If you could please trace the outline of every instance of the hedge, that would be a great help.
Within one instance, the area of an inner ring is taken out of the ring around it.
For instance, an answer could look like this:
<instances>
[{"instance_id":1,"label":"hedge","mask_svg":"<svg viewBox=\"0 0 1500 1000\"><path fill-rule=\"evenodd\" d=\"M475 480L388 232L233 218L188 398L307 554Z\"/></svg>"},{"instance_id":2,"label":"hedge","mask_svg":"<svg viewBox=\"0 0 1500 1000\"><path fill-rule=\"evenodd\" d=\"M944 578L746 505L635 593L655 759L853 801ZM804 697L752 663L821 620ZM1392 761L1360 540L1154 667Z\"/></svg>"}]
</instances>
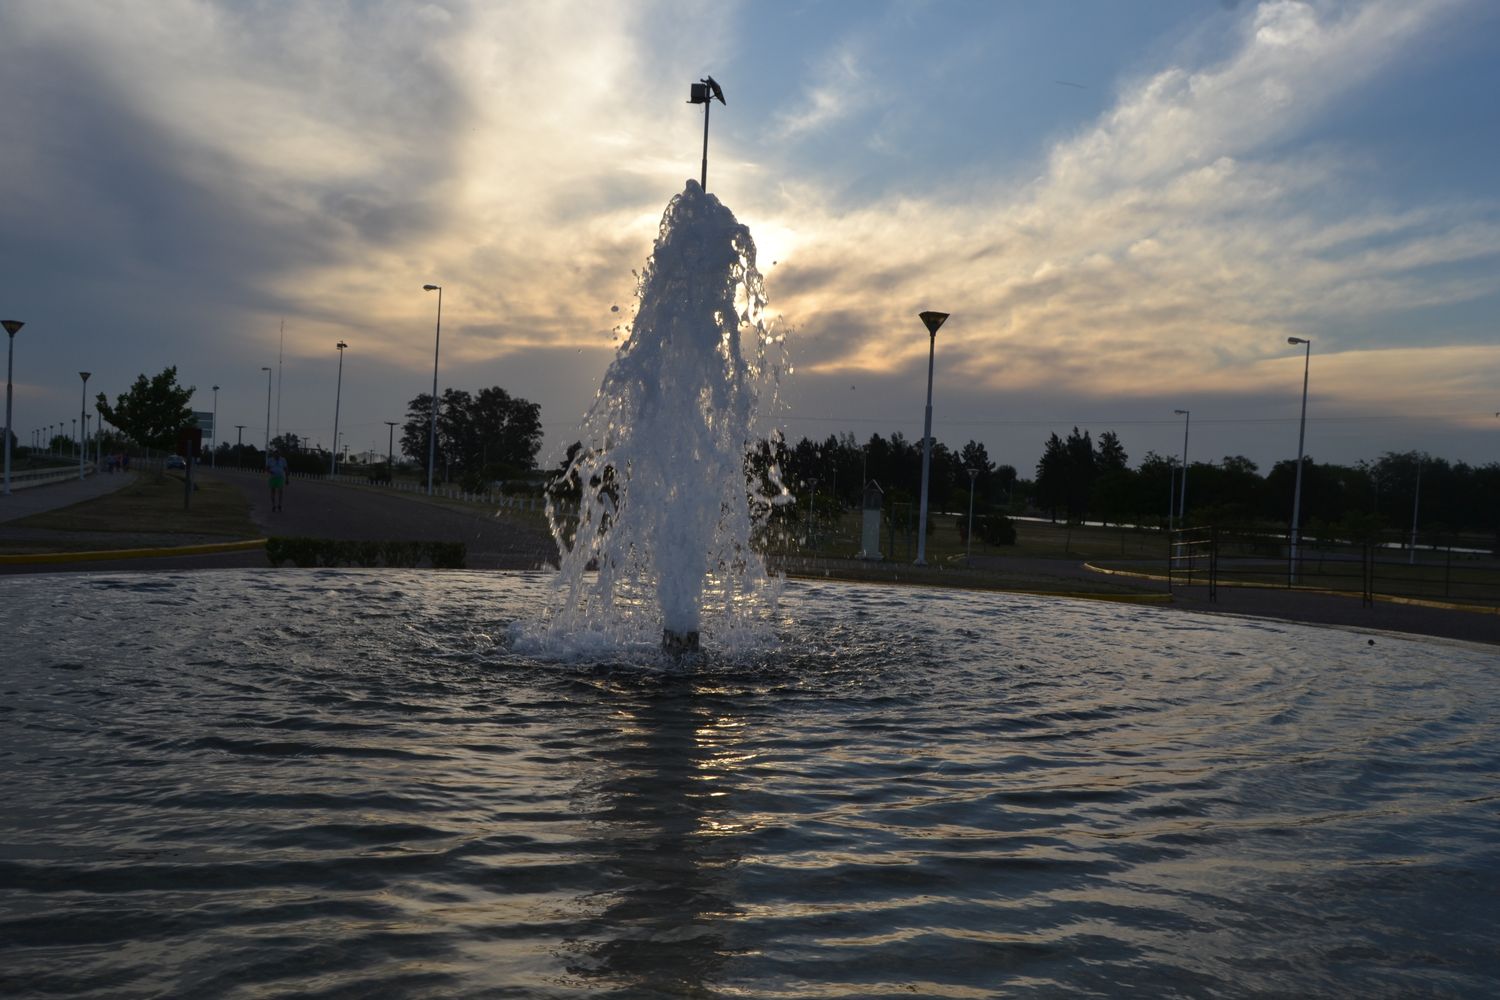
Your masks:
<instances>
[{"instance_id":1,"label":"hedge","mask_svg":"<svg viewBox=\"0 0 1500 1000\"><path fill-rule=\"evenodd\" d=\"M267 555L273 566L279 567L289 561L297 567L381 566L407 568L416 567L426 560L433 569L463 569L466 564L466 545L460 542L422 541L350 541L304 537L269 537L266 543Z\"/></svg>"}]
</instances>

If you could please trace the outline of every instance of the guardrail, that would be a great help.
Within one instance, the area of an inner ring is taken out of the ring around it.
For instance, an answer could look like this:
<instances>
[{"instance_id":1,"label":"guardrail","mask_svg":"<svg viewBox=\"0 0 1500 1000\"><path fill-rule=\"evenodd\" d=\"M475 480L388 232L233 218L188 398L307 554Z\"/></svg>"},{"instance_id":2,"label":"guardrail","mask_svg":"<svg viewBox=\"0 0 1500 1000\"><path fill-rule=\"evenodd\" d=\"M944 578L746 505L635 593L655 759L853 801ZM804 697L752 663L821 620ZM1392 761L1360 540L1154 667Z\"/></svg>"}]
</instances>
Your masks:
<instances>
[{"instance_id":1,"label":"guardrail","mask_svg":"<svg viewBox=\"0 0 1500 1000\"><path fill-rule=\"evenodd\" d=\"M43 485L53 482L79 478L79 470L77 466L53 467L21 471L11 470L10 481L12 489ZM84 475L91 475L96 471L94 463L84 462Z\"/></svg>"},{"instance_id":2,"label":"guardrail","mask_svg":"<svg viewBox=\"0 0 1500 1000\"><path fill-rule=\"evenodd\" d=\"M1500 606L1500 558L1460 546L1409 548L1404 553L1379 540L1357 543L1302 538L1294 562L1288 536L1226 531L1205 527L1173 531L1168 556L1169 586L1206 584L1213 601L1220 585L1335 591L1358 595L1367 606L1380 596L1492 607Z\"/></svg>"}]
</instances>

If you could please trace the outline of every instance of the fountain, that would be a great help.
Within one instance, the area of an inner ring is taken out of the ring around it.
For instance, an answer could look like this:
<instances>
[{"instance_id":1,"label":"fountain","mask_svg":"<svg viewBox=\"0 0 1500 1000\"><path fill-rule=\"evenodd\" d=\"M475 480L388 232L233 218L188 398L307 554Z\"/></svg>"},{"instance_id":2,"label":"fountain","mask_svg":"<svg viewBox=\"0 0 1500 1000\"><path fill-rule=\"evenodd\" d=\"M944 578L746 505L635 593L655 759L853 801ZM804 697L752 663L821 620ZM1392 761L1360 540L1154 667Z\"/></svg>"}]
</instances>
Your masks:
<instances>
[{"instance_id":1,"label":"fountain","mask_svg":"<svg viewBox=\"0 0 1500 1000\"><path fill-rule=\"evenodd\" d=\"M705 630L730 643L760 631L775 607L781 581L771 577L751 541L773 507L791 500L772 469L767 483L747 468L747 456L766 435L763 428L774 405L786 340L769 319L751 234L717 198L691 178L666 209L652 255L640 278L636 316L580 429L579 444L561 478L579 500L563 504L554 490L547 512L562 556L547 629L558 638L591 634L626 645L660 635L662 648L673 653L695 652Z\"/></svg>"},{"instance_id":2,"label":"fountain","mask_svg":"<svg viewBox=\"0 0 1500 1000\"><path fill-rule=\"evenodd\" d=\"M562 557L558 575L355 570L84 573L0 580L8 625L0 729L7 809L0 810L1 992L13 997L154 995L623 996L1488 995L1500 977L1490 929L1500 870L1493 790L1500 777L1500 692L1492 647L1025 596L815 582L783 588L751 546L785 487L746 465L774 408L785 339L770 324L750 233L700 182L689 181L664 214L628 338L607 372L570 461L548 510ZM691 654L701 633L713 643L711 668L685 675L613 669L623 648ZM577 656L550 656L549 636Z\"/></svg>"}]
</instances>

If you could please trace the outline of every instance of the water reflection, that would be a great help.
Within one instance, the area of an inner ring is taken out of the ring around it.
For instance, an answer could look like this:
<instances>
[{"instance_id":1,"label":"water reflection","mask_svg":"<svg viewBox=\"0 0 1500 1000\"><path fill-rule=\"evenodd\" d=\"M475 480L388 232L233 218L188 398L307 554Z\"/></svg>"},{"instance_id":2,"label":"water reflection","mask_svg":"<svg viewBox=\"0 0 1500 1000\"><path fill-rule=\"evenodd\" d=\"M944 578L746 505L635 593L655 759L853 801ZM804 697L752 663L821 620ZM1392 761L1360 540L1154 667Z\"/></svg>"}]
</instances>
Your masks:
<instances>
[{"instance_id":1,"label":"water reflection","mask_svg":"<svg viewBox=\"0 0 1500 1000\"><path fill-rule=\"evenodd\" d=\"M620 735L598 773L580 785L580 811L599 828L600 872L606 887L592 895L598 916L588 928L582 956L570 964L568 971L634 995L713 996L708 986L735 952L732 928L740 909L734 901L739 860L733 806L743 784L737 747L744 723L728 714L729 703L708 693L697 680L659 681L615 715Z\"/></svg>"}]
</instances>

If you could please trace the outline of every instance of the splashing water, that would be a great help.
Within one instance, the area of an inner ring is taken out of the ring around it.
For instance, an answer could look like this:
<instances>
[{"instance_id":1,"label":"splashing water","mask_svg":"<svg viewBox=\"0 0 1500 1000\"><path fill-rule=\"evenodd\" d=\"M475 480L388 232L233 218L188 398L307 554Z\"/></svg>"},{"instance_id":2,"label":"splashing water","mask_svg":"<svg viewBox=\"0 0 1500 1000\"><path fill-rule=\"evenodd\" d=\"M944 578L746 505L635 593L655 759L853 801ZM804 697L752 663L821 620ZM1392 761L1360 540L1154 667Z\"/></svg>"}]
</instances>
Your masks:
<instances>
[{"instance_id":1,"label":"splashing water","mask_svg":"<svg viewBox=\"0 0 1500 1000\"><path fill-rule=\"evenodd\" d=\"M638 310L628 337L606 373L563 478L582 493L576 508L549 497L548 516L562 556L546 630L553 639L598 640L611 647L704 634L725 647L761 639L780 592L780 580L770 576L751 542L773 506L791 500L772 467L764 484L746 460L767 438L759 429L775 409L785 341L766 316L766 300L751 234L718 199L691 179L665 211L655 246L640 280Z\"/></svg>"}]
</instances>

